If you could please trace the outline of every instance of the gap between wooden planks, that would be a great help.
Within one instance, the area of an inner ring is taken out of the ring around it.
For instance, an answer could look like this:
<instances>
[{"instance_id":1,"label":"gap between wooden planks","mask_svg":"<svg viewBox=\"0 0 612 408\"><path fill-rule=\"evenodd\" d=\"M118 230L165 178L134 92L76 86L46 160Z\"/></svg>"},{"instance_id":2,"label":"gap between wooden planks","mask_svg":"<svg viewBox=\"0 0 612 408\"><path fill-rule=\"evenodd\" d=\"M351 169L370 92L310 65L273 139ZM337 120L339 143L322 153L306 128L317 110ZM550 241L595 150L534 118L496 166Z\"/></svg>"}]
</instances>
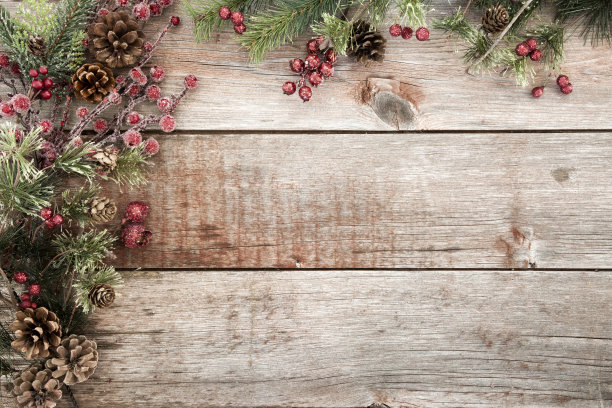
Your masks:
<instances>
[{"instance_id":1,"label":"gap between wooden planks","mask_svg":"<svg viewBox=\"0 0 612 408\"><path fill-rule=\"evenodd\" d=\"M147 187L121 195L112 189L106 191L109 196L122 197L120 208L130 200L143 199L153 208L146 224L155 232L150 246L140 251L119 249L114 264L119 267L168 268L509 268L610 269L612 244L611 133L475 134L217 134L193 133L162 137L161 147Z\"/></svg>"},{"instance_id":2,"label":"gap between wooden planks","mask_svg":"<svg viewBox=\"0 0 612 408\"><path fill-rule=\"evenodd\" d=\"M291 271L193 272L154 271L125 273L126 285L112 308L96 313L90 335L98 340L101 362L95 374L88 382L72 387L82 408L107 407L249 407L260 406L355 407L381 401L396 407L575 407L583 408L608 406L612 400L612 325L611 272L543 271L424 271L406 272L390 270L362 271Z\"/></svg>"}]
</instances>

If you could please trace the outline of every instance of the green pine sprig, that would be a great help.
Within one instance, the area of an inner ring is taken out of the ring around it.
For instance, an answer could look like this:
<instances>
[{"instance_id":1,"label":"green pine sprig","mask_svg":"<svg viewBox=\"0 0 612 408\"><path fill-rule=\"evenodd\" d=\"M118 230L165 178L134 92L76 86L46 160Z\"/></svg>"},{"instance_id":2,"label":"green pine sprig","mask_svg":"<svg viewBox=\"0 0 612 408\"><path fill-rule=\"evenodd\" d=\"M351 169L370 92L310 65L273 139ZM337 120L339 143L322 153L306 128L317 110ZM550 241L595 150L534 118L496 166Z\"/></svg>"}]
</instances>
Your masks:
<instances>
[{"instance_id":1,"label":"green pine sprig","mask_svg":"<svg viewBox=\"0 0 612 408\"><path fill-rule=\"evenodd\" d=\"M151 166L150 157L144 150L144 144L132 148L128 148L121 151L118 156L115 169L109 176L109 178L115 181L118 185L123 186L123 185L136 186L146 184L147 180L146 176L149 166Z\"/></svg>"},{"instance_id":2,"label":"green pine sprig","mask_svg":"<svg viewBox=\"0 0 612 408\"><path fill-rule=\"evenodd\" d=\"M77 305L82 308L85 313L88 313L95 310L96 306L89 301L89 292L95 285L102 284L107 284L115 288L119 287L123 285L123 280L120 274L116 271L114 267L106 265L100 265L99 268L84 273L77 278L73 286L75 290L75 300Z\"/></svg>"},{"instance_id":3,"label":"green pine sprig","mask_svg":"<svg viewBox=\"0 0 612 408\"><path fill-rule=\"evenodd\" d=\"M557 8L557 18L561 23L576 24L582 25L581 33L585 42L589 40L593 46L606 43L612 44L612 2L609 0L555 0L555 4Z\"/></svg>"}]
</instances>

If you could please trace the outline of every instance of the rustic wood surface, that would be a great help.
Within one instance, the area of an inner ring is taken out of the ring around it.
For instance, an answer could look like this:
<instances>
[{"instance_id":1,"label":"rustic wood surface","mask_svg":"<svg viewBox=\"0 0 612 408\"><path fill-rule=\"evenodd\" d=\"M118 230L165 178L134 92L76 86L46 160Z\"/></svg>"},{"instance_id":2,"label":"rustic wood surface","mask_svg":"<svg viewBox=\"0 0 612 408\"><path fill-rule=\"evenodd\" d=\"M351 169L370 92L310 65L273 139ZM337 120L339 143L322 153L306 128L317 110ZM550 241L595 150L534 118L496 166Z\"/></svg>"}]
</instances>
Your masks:
<instances>
[{"instance_id":1,"label":"rustic wood surface","mask_svg":"<svg viewBox=\"0 0 612 408\"><path fill-rule=\"evenodd\" d=\"M148 186L128 193L109 186L107 192L122 204L141 198L153 207L147 224L155 233L151 246L141 250L119 249L113 263L125 273L126 285L113 307L96 315L88 336L99 340L101 363L92 380L72 387L81 407L362 407L378 401L397 407L612 407L612 51L606 47L592 49L577 38L568 41L563 71L571 77L576 92L566 97L552 87L537 101L507 78L465 75L455 43L434 30L428 43L390 39L384 64L366 68L341 58L335 77L316 89L311 103L281 94L281 83L294 78L288 68L289 59L303 56L306 37L271 53L261 65L252 66L228 29L206 44L194 44L191 21L175 5L168 14L181 14L183 24L169 34L152 62L166 67L165 92L177 92L186 73L198 75L201 85L176 112L180 131L167 135L152 134L162 143ZM455 9L466 1L435 1L435 16ZM146 31L152 36L165 23L165 17L150 24ZM0 407L13 404L3 393ZM0 2L13 11L17 2ZM70 407L66 399L57 408Z\"/></svg>"}]
</instances>

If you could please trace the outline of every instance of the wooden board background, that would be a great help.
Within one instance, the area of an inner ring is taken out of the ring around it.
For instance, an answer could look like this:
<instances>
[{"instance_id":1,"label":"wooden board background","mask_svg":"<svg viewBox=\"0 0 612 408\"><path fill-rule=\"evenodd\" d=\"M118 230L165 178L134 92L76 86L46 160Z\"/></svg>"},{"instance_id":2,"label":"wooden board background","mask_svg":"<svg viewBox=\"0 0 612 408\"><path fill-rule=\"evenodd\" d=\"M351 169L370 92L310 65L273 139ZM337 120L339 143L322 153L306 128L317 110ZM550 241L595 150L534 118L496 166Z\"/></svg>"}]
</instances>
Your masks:
<instances>
[{"instance_id":1,"label":"wooden board background","mask_svg":"<svg viewBox=\"0 0 612 408\"><path fill-rule=\"evenodd\" d=\"M81 407L364 407L378 400L394 407L612 407L612 169L612 51L605 47L590 49L579 38L568 41L564 68L576 90L568 97L551 88L537 101L507 78L466 76L454 43L435 30L429 42L389 40L385 63L367 69L341 58L334 78L316 89L309 104L281 94L280 85L292 77L287 60L303 55L303 39L271 53L264 63L253 67L227 30L206 44L194 44L187 17L180 27L170 33L152 62L167 68L164 90L177 92L186 73L198 75L201 85L176 112L180 130L167 136L151 132L163 145L147 187L123 195L111 185L107 194L120 198L120 204L143 198L153 206L148 225L156 233L149 248L139 251L120 249L112 262L124 272L126 285L114 306L96 315L88 335L99 340L101 364L91 381L72 387ZM434 1L434 16L453 10L465 1ZM160 20L146 30L152 34L162 25ZM14 10L15 2L1 2Z\"/></svg>"}]
</instances>

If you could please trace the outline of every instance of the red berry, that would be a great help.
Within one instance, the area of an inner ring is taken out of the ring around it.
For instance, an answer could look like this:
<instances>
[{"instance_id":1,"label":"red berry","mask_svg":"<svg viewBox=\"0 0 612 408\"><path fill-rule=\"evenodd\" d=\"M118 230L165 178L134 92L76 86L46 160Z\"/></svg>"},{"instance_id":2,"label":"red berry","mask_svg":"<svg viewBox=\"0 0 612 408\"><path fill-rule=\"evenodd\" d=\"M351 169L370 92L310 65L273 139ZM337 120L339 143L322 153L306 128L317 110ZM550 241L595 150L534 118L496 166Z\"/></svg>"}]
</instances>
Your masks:
<instances>
[{"instance_id":1,"label":"red berry","mask_svg":"<svg viewBox=\"0 0 612 408\"><path fill-rule=\"evenodd\" d=\"M43 135L44 134L49 134L53 130L53 126L52 122L48 119L43 119L42 121L41 119L39 126L41 127Z\"/></svg>"},{"instance_id":2,"label":"red berry","mask_svg":"<svg viewBox=\"0 0 612 408\"><path fill-rule=\"evenodd\" d=\"M244 20L244 18L243 14L239 11L235 11L233 12L232 12L230 17L233 24L235 25L239 25L243 24Z\"/></svg>"},{"instance_id":3,"label":"red berry","mask_svg":"<svg viewBox=\"0 0 612 408\"><path fill-rule=\"evenodd\" d=\"M525 44L529 47L530 51L532 51L536 50L538 45L536 40L534 38L530 38L525 41Z\"/></svg>"},{"instance_id":4,"label":"red berry","mask_svg":"<svg viewBox=\"0 0 612 408\"><path fill-rule=\"evenodd\" d=\"M31 102L29 98L25 95L23 94L15 94L10 100L11 105L12 104L13 108L16 112L21 114L25 113L29 110L31 106Z\"/></svg>"},{"instance_id":5,"label":"red berry","mask_svg":"<svg viewBox=\"0 0 612 408\"><path fill-rule=\"evenodd\" d=\"M326 61L331 63L332 65L336 63L337 61L337 53L332 49L328 49L325 54L325 57Z\"/></svg>"},{"instance_id":6,"label":"red berry","mask_svg":"<svg viewBox=\"0 0 612 408\"><path fill-rule=\"evenodd\" d=\"M542 58L542 53L541 51L536 49L530 53L530 59L533 61L540 61Z\"/></svg>"},{"instance_id":7,"label":"red berry","mask_svg":"<svg viewBox=\"0 0 612 408\"><path fill-rule=\"evenodd\" d=\"M317 87L323 82L323 78L321 74L317 71L313 71L308 74L308 79L311 84L315 87Z\"/></svg>"},{"instance_id":8,"label":"red berry","mask_svg":"<svg viewBox=\"0 0 612 408\"><path fill-rule=\"evenodd\" d=\"M131 85L128 89L127 93L132 97L136 97L140 94L141 90L141 88L137 85Z\"/></svg>"},{"instance_id":9,"label":"red berry","mask_svg":"<svg viewBox=\"0 0 612 408\"><path fill-rule=\"evenodd\" d=\"M141 201L134 201L129 203L126 207L125 217L128 221L133 222L143 222L148 215L149 207L145 202Z\"/></svg>"},{"instance_id":10,"label":"red berry","mask_svg":"<svg viewBox=\"0 0 612 408\"><path fill-rule=\"evenodd\" d=\"M103 8L99 10L99 15L101 16L105 16L109 14L109 10L105 8Z\"/></svg>"},{"instance_id":11,"label":"red berry","mask_svg":"<svg viewBox=\"0 0 612 408\"><path fill-rule=\"evenodd\" d=\"M133 126L139 123L142 119L142 115L135 111L131 111L126 117L126 123L129 125Z\"/></svg>"},{"instance_id":12,"label":"red berry","mask_svg":"<svg viewBox=\"0 0 612 408\"><path fill-rule=\"evenodd\" d=\"M37 308L37 304L34 302L32 302L30 307L33 309L36 309Z\"/></svg>"},{"instance_id":13,"label":"red berry","mask_svg":"<svg viewBox=\"0 0 612 408\"><path fill-rule=\"evenodd\" d=\"M289 82L285 82L282 87L283 91L284 94L289 95L295 93L296 89L296 85L294 82L288 81Z\"/></svg>"},{"instance_id":14,"label":"red berry","mask_svg":"<svg viewBox=\"0 0 612 408\"><path fill-rule=\"evenodd\" d=\"M173 0L158 0L158 2L163 8L168 7L173 4Z\"/></svg>"},{"instance_id":15,"label":"red berry","mask_svg":"<svg viewBox=\"0 0 612 408\"><path fill-rule=\"evenodd\" d=\"M402 31L401 35L403 39L409 39L412 37L413 33L413 29L410 27L404 27L402 30Z\"/></svg>"},{"instance_id":16,"label":"red berry","mask_svg":"<svg viewBox=\"0 0 612 408\"><path fill-rule=\"evenodd\" d=\"M185 88L190 89L194 89L196 88L198 84L198 80L196 76L189 74L191 75L187 75L184 79L184 84Z\"/></svg>"},{"instance_id":17,"label":"red berry","mask_svg":"<svg viewBox=\"0 0 612 408\"><path fill-rule=\"evenodd\" d=\"M570 83L569 80L568 76L564 75L559 75L556 81L557 85L561 87L563 87Z\"/></svg>"},{"instance_id":18,"label":"red berry","mask_svg":"<svg viewBox=\"0 0 612 408\"><path fill-rule=\"evenodd\" d=\"M309 101L311 99L312 95L312 91L310 87L306 86L302 86L299 90L299 95L301 99L305 102Z\"/></svg>"},{"instance_id":19,"label":"red berry","mask_svg":"<svg viewBox=\"0 0 612 408\"><path fill-rule=\"evenodd\" d=\"M157 101L157 105L159 110L165 113L170 111L172 108L172 103L169 98L164 97L163 98L159 98Z\"/></svg>"},{"instance_id":20,"label":"red berry","mask_svg":"<svg viewBox=\"0 0 612 408\"><path fill-rule=\"evenodd\" d=\"M29 287L28 292L31 294L29 295L35 296L39 295L41 292L41 285L36 283L29 285Z\"/></svg>"},{"instance_id":21,"label":"red berry","mask_svg":"<svg viewBox=\"0 0 612 408\"><path fill-rule=\"evenodd\" d=\"M21 294L20 299L23 301L30 301L31 299L31 297L29 293L25 292Z\"/></svg>"},{"instance_id":22,"label":"red berry","mask_svg":"<svg viewBox=\"0 0 612 408\"><path fill-rule=\"evenodd\" d=\"M305 64L303 60L298 58L296 58L290 61L290 67L293 72L300 73L302 72L305 66Z\"/></svg>"},{"instance_id":23,"label":"red berry","mask_svg":"<svg viewBox=\"0 0 612 408\"><path fill-rule=\"evenodd\" d=\"M108 130L108 123L105 119L101 118L99 118L94 121L92 126L94 131L98 133L102 133Z\"/></svg>"},{"instance_id":24,"label":"red berry","mask_svg":"<svg viewBox=\"0 0 612 408\"><path fill-rule=\"evenodd\" d=\"M535 98L539 98L543 95L544 89L544 87L536 87L532 89L532 96Z\"/></svg>"},{"instance_id":25,"label":"red berry","mask_svg":"<svg viewBox=\"0 0 612 408\"><path fill-rule=\"evenodd\" d=\"M573 89L573 87L571 83L568 83L562 87L561 88L561 92L564 94L568 94L572 93Z\"/></svg>"},{"instance_id":26,"label":"red berry","mask_svg":"<svg viewBox=\"0 0 612 408\"><path fill-rule=\"evenodd\" d=\"M319 66L320 62L318 55L314 54L310 54L306 57L305 62L305 66L309 69L315 69Z\"/></svg>"},{"instance_id":27,"label":"red berry","mask_svg":"<svg viewBox=\"0 0 612 408\"><path fill-rule=\"evenodd\" d=\"M4 53L0 53L0 67L7 67L10 65L10 61L9 57L5 54Z\"/></svg>"},{"instance_id":28,"label":"red berry","mask_svg":"<svg viewBox=\"0 0 612 408\"><path fill-rule=\"evenodd\" d=\"M142 142L142 137L141 133L136 130L132 129L130 129L122 135L123 140L126 146L130 147L134 147L138 145Z\"/></svg>"},{"instance_id":29,"label":"red berry","mask_svg":"<svg viewBox=\"0 0 612 408\"><path fill-rule=\"evenodd\" d=\"M47 66L40 66L38 70L40 74L45 75L47 75L49 71L49 70Z\"/></svg>"},{"instance_id":30,"label":"red berry","mask_svg":"<svg viewBox=\"0 0 612 408\"><path fill-rule=\"evenodd\" d=\"M163 67L155 65L150 70L150 75L152 79L156 82L160 82L164 79L165 75L165 71Z\"/></svg>"},{"instance_id":31,"label":"red berry","mask_svg":"<svg viewBox=\"0 0 612 408\"><path fill-rule=\"evenodd\" d=\"M158 16L162 14L162 7L157 3L152 3L151 5L150 3L150 8L151 16Z\"/></svg>"},{"instance_id":32,"label":"red berry","mask_svg":"<svg viewBox=\"0 0 612 408\"><path fill-rule=\"evenodd\" d=\"M246 31L246 26L244 24L234 25L234 30L237 34L241 35L242 34Z\"/></svg>"},{"instance_id":33,"label":"red berry","mask_svg":"<svg viewBox=\"0 0 612 408\"><path fill-rule=\"evenodd\" d=\"M146 246L149 242L152 236L151 232L146 230L142 223L128 223L123 227L122 234L122 241L126 247L131 248L136 248Z\"/></svg>"},{"instance_id":34,"label":"red berry","mask_svg":"<svg viewBox=\"0 0 612 408\"><path fill-rule=\"evenodd\" d=\"M144 21L149 19L150 15L150 10L148 6L145 2L141 2L141 3L136 4L134 8L133 9L133 13L134 17L138 20Z\"/></svg>"},{"instance_id":35,"label":"red berry","mask_svg":"<svg viewBox=\"0 0 612 408\"><path fill-rule=\"evenodd\" d=\"M15 115L15 111L11 103L5 101L0 103L0 114L4 117L12 117Z\"/></svg>"},{"instance_id":36,"label":"red berry","mask_svg":"<svg viewBox=\"0 0 612 408\"><path fill-rule=\"evenodd\" d=\"M230 19L231 13L231 12L230 8L226 6L222 6L219 10L219 15L222 20L226 20Z\"/></svg>"},{"instance_id":37,"label":"red berry","mask_svg":"<svg viewBox=\"0 0 612 408\"><path fill-rule=\"evenodd\" d=\"M430 33L428 29L424 27L421 27L416 30L416 36L417 40L421 41L425 41L429 39L430 35Z\"/></svg>"},{"instance_id":38,"label":"red berry","mask_svg":"<svg viewBox=\"0 0 612 408\"><path fill-rule=\"evenodd\" d=\"M160 129L164 132L168 133L173 131L175 129L176 125L175 119L171 116L169 115L165 115L160 118L159 123Z\"/></svg>"},{"instance_id":39,"label":"red berry","mask_svg":"<svg viewBox=\"0 0 612 408\"><path fill-rule=\"evenodd\" d=\"M147 86L145 93L147 97L150 101L155 101L159 99L161 95L161 91L159 87L156 85L152 85L148 87Z\"/></svg>"},{"instance_id":40,"label":"red berry","mask_svg":"<svg viewBox=\"0 0 612 408\"><path fill-rule=\"evenodd\" d=\"M13 280L17 283L22 284L26 282L28 278L26 273L22 271L18 271L14 273Z\"/></svg>"},{"instance_id":41,"label":"red berry","mask_svg":"<svg viewBox=\"0 0 612 408\"><path fill-rule=\"evenodd\" d=\"M32 88L37 91L41 90L44 88L44 84L42 80L38 79L34 79L31 84Z\"/></svg>"},{"instance_id":42,"label":"red berry","mask_svg":"<svg viewBox=\"0 0 612 408\"><path fill-rule=\"evenodd\" d=\"M88 109L84 107L81 107L77 109L76 113L78 118L82 118L81 119L87 116L89 113Z\"/></svg>"},{"instance_id":43,"label":"red berry","mask_svg":"<svg viewBox=\"0 0 612 408\"><path fill-rule=\"evenodd\" d=\"M55 225L51 219L45 220L45 224L49 229L53 229L55 226Z\"/></svg>"},{"instance_id":44,"label":"red berry","mask_svg":"<svg viewBox=\"0 0 612 408\"><path fill-rule=\"evenodd\" d=\"M62 224L64 220L62 216L60 214L56 214L50 219L56 227Z\"/></svg>"},{"instance_id":45,"label":"red berry","mask_svg":"<svg viewBox=\"0 0 612 408\"><path fill-rule=\"evenodd\" d=\"M46 90L41 91L40 96L42 100L46 100L51 99L52 95L51 91L48 90L48 89L44 89Z\"/></svg>"},{"instance_id":46,"label":"red berry","mask_svg":"<svg viewBox=\"0 0 612 408\"><path fill-rule=\"evenodd\" d=\"M389 31L390 34L395 37L400 36L402 33L402 27L398 24L394 24L390 26Z\"/></svg>"},{"instance_id":47,"label":"red berry","mask_svg":"<svg viewBox=\"0 0 612 408\"><path fill-rule=\"evenodd\" d=\"M54 84L53 80L51 78L45 77L43 81L44 86L46 89L50 89Z\"/></svg>"},{"instance_id":48,"label":"red berry","mask_svg":"<svg viewBox=\"0 0 612 408\"><path fill-rule=\"evenodd\" d=\"M35 68L31 68L28 73L29 73L30 76L34 78L39 76L39 72Z\"/></svg>"},{"instance_id":49,"label":"red berry","mask_svg":"<svg viewBox=\"0 0 612 408\"><path fill-rule=\"evenodd\" d=\"M171 24L174 26L178 26L180 23L180 17L176 16L172 16L170 20Z\"/></svg>"},{"instance_id":50,"label":"red berry","mask_svg":"<svg viewBox=\"0 0 612 408\"><path fill-rule=\"evenodd\" d=\"M518 56L522 56L523 57L528 55L530 51L529 47L526 43L522 42L516 46L515 51Z\"/></svg>"},{"instance_id":51,"label":"red berry","mask_svg":"<svg viewBox=\"0 0 612 408\"><path fill-rule=\"evenodd\" d=\"M312 39L307 42L307 51L310 53L318 53L320 50L319 43L316 39Z\"/></svg>"},{"instance_id":52,"label":"red berry","mask_svg":"<svg viewBox=\"0 0 612 408\"><path fill-rule=\"evenodd\" d=\"M323 77L327 78L333 75L334 71L334 69L333 65L329 62L326 61L321 63L319 67L319 71Z\"/></svg>"},{"instance_id":53,"label":"red berry","mask_svg":"<svg viewBox=\"0 0 612 408\"><path fill-rule=\"evenodd\" d=\"M152 156L158 153L160 148L159 144L155 139L151 137L144 142L144 148L145 152Z\"/></svg>"},{"instance_id":54,"label":"red berry","mask_svg":"<svg viewBox=\"0 0 612 408\"><path fill-rule=\"evenodd\" d=\"M31 302L29 301L22 301L21 303L20 301L19 307L23 309L31 308Z\"/></svg>"}]
</instances>

